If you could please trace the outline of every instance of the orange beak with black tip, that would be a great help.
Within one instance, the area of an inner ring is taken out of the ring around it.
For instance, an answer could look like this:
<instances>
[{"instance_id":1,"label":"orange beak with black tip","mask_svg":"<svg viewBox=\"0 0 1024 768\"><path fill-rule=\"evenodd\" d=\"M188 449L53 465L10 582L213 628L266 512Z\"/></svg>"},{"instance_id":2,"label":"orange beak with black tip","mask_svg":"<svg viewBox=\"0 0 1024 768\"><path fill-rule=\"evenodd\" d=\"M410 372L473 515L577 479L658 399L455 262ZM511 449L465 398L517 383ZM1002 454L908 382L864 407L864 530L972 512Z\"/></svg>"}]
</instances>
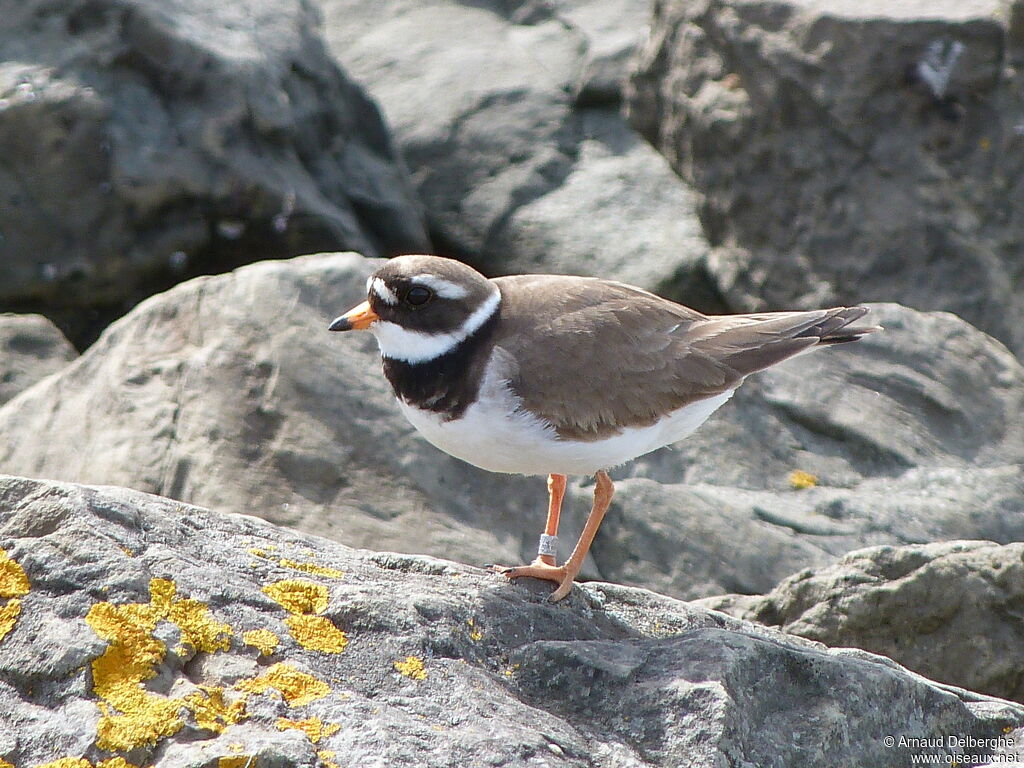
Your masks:
<instances>
[{"instance_id":1,"label":"orange beak with black tip","mask_svg":"<svg viewBox=\"0 0 1024 768\"><path fill-rule=\"evenodd\" d=\"M328 330L333 331L366 330L374 322L380 319L367 301L360 304L341 316L337 318L329 325Z\"/></svg>"}]
</instances>

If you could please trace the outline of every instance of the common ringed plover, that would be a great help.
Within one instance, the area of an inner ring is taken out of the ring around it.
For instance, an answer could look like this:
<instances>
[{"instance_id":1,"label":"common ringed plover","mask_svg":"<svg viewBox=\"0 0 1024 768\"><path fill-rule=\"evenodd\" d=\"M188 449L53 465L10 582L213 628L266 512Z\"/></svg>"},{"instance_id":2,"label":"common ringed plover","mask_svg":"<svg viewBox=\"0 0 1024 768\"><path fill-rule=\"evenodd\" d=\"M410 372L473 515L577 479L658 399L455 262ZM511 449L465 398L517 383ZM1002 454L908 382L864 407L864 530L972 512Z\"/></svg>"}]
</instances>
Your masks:
<instances>
[{"instance_id":1,"label":"common ringed plover","mask_svg":"<svg viewBox=\"0 0 1024 768\"><path fill-rule=\"evenodd\" d=\"M511 579L527 576L558 582L551 601L563 599L569 592L612 498L614 488L606 470L687 437L727 400L747 376L813 347L854 341L878 327L850 325L869 311L860 306L803 311L709 316L627 284L588 277L551 275L519 275L489 279L458 261L429 255L409 255L389 259L367 282L367 301L331 322L331 331L370 330L379 344L385 374L407 419L431 444L468 463L493 472L548 476L549 510L536 561L528 565L494 569ZM596 474L593 506L573 553L563 565L556 565L555 550L560 511L568 474Z\"/></svg>"}]
</instances>

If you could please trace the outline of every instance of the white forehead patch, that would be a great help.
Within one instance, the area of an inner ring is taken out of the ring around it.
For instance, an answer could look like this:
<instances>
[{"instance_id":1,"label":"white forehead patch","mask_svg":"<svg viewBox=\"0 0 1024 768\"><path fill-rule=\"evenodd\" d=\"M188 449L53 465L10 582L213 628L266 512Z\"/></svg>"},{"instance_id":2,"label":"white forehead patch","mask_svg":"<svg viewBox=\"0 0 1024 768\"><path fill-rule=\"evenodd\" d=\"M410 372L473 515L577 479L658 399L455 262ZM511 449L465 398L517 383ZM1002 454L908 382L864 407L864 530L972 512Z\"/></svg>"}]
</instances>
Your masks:
<instances>
[{"instance_id":1,"label":"white forehead patch","mask_svg":"<svg viewBox=\"0 0 1024 768\"><path fill-rule=\"evenodd\" d=\"M394 292L389 288L381 278L371 276L367 284L367 293L373 293L384 302L390 305L398 305L398 298Z\"/></svg>"},{"instance_id":2,"label":"white forehead patch","mask_svg":"<svg viewBox=\"0 0 1024 768\"><path fill-rule=\"evenodd\" d=\"M449 352L480 328L483 324L495 314L501 301L501 293L495 288L492 293L456 330L445 333L431 333L407 329L395 323L379 320L370 325L369 329L376 338L383 356L391 359L413 364L432 360Z\"/></svg>"},{"instance_id":3,"label":"white forehead patch","mask_svg":"<svg viewBox=\"0 0 1024 768\"><path fill-rule=\"evenodd\" d=\"M421 285L430 289L440 298L456 300L462 299L469 295L468 289L463 286L459 285L437 275L431 274L424 274L416 276L414 284Z\"/></svg>"}]
</instances>

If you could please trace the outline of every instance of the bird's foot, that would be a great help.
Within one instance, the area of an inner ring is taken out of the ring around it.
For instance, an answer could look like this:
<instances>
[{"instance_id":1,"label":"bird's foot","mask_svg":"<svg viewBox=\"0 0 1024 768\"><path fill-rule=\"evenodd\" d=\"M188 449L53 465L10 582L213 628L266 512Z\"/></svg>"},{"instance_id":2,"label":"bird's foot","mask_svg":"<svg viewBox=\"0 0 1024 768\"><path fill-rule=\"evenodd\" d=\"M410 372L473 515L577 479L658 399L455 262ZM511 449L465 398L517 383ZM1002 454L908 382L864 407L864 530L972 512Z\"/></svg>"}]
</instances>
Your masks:
<instances>
[{"instance_id":1,"label":"bird's foot","mask_svg":"<svg viewBox=\"0 0 1024 768\"><path fill-rule=\"evenodd\" d=\"M509 567L497 566L491 566L491 570L512 579L528 577L552 581L560 584L549 598L549 602L558 602L569 594L579 569L570 569L567 565L557 566L546 563L539 557L529 565Z\"/></svg>"}]
</instances>

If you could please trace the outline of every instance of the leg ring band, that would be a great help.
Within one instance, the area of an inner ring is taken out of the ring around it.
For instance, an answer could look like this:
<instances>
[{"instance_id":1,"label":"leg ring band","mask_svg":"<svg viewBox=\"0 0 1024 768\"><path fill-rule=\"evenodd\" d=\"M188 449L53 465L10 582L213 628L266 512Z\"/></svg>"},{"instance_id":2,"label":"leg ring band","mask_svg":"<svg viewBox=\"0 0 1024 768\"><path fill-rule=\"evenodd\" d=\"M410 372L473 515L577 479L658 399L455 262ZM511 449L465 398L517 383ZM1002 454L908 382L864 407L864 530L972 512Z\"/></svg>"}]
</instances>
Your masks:
<instances>
[{"instance_id":1,"label":"leg ring band","mask_svg":"<svg viewBox=\"0 0 1024 768\"><path fill-rule=\"evenodd\" d=\"M558 540L557 536L553 536L546 534L541 534L538 546L538 554L544 556L557 556L557 544Z\"/></svg>"}]
</instances>

